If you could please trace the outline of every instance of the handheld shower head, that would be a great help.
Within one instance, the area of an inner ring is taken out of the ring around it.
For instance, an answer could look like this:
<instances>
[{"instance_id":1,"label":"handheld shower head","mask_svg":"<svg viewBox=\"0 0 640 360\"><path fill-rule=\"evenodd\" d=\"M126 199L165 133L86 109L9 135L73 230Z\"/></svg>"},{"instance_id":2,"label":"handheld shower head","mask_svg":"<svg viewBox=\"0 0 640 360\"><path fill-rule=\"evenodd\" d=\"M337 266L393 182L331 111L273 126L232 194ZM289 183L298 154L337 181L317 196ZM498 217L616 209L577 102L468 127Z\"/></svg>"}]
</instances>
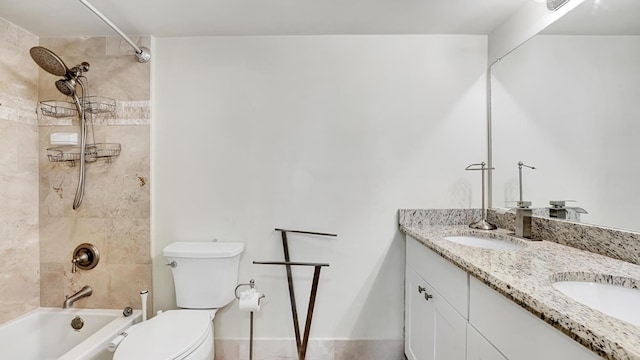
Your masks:
<instances>
[{"instance_id":1,"label":"handheld shower head","mask_svg":"<svg viewBox=\"0 0 640 360\"><path fill-rule=\"evenodd\" d=\"M76 85L77 84L75 80L71 78L65 78L59 80L55 82L55 84L58 90L63 94L67 96L72 96L76 93L75 89Z\"/></svg>"},{"instance_id":2,"label":"handheld shower head","mask_svg":"<svg viewBox=\"0 0 640 360\"><path fill-rule=\"evenodd\" d=\"M30 48L30 54L33 60L44 70L54 75L59 76L64 76L68 74L69 69L61 59L54 53L50 50L46 48L39 46Z\"/></svg>"},{"instance_id":3,"label":"handheld shower head","mask_svg":"<svg viewBox=\"0 0 640 360\"><path fill-rule=\"evenodd\" d=\"M76 93L75 89L78 84L84 86L80 78L84 72L89 71L90 64L86 62L82 62L82 63L68 70L64 78L56 81L56 86L59 91L65 95L72 96Z\"/></svg>"}]
</instances>

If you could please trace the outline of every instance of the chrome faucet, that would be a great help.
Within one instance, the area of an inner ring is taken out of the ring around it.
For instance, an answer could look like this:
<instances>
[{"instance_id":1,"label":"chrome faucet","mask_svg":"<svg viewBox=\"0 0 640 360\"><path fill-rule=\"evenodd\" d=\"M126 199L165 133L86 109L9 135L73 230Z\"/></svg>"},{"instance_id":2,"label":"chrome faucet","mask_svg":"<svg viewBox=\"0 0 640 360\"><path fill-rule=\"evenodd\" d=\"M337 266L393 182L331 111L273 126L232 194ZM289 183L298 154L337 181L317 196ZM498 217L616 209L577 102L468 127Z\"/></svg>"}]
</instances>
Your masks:
<instances>
[{"instance_id":1,"label":"chrome faucet","mask_svg":"<svg viewBox=\"0 0 640 360\"><path fill-rule=\"evenodd\" d=\"M531 203L530 201L524 201L523 198L522 173L522 166L535 170L535 167L526 165L520 161L517 163L519 170L519 200L517 203L515 223L515 234L516 236L530 239L532 237L531 230L531 222L532 210L530 209Z\"/></svg>"},{"instance_id":2,"label":"chrome faucet","mask_svg":"<svg viewBox=\"0 0 640 360\"><path fill-rule=\"evenodd\" d=\"M92 288L88 286L84 286L81 290L74 294L70 296L69 295L65 296L65 299L62 308L65 309L72 307L73 303L74 303L80 299L92 295L93 290L92 289Z\"/></svg>"}]
</instances>

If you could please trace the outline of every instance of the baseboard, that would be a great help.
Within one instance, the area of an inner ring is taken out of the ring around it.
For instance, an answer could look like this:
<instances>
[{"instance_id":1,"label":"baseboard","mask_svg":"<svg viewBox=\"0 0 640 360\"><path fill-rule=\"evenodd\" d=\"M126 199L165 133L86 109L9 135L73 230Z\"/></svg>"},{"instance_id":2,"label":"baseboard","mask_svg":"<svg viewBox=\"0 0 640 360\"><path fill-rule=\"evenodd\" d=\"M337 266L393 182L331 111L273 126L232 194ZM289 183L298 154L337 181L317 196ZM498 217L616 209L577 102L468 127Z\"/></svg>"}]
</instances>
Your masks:
<instances>
[{"instance_id":1,"label":"baseboard","mask_svg":"<svg viewBox=\"0 0 640 360\"><path fill-rule=\"evenodd\" d=\"M400 339L366 339L362 340L352 339L314 339L309 341L306 354L306 360L356 360L360 359L367 360L404 360L403 345L404 341ZM295 339L254 339L253 350L253 360L298 360ZM249 339L215 339L215 360L249 360Z\"/></svg>"}]
</instances>

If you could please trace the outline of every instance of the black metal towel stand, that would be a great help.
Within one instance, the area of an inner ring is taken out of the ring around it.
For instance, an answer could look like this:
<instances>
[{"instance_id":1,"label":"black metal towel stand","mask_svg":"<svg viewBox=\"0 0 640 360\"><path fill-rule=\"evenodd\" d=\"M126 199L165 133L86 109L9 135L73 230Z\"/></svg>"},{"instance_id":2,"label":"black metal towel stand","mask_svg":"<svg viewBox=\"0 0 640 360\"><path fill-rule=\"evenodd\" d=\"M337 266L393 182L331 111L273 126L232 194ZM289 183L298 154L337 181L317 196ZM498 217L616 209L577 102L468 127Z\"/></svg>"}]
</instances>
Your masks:
<instances>
[{"instance_id":1,"label":"black metal towel stand","mask_svg":"<svg viewBox=\"0 0 640 360\"><path fill-rule=\"evenodd\" d=\"M320 272L322 267L328 267L330 264L323 263L292 262L290 259L287 237L287 233L294 233L311 235L328 236L336 237L337 234L324 233L282 229L276 228L275 230L281 232L284 255L285 262L275 261L253 261L253 264L274 265L284 265L286 269L289 293L295 334L299 360L305 360L306 353L313 314L319 281ZM314 273L308 307L304 332L302 339L301 338L295 294L291 269L292 266L314 266Z\"/></svg>"}]
</instances>

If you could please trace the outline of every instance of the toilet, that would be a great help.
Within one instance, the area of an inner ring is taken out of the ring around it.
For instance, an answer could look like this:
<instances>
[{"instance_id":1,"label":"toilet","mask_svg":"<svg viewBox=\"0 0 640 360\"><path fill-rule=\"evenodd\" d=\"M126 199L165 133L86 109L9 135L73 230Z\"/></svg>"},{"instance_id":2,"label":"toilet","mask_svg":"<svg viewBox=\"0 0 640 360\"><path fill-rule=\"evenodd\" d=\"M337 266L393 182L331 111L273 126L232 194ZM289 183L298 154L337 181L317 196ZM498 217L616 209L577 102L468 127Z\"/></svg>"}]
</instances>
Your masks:
<instances>
[{"instance_id":1,"label":"toilet","mask_svg":"<svg viewBox=\"0 0 640 360\"><path fill-rule=\"evenodd\" d=\"M165 311L147 321L132 326L125 331L127 334L117 347L112 360L212 360L214 356L214 341L213 322L216 311L230 303L233 299L238 276L239 259L245 244L237 242L175 242L163 249L163 254L167 259L172 271L174 280L177 306L182 309Z\"/></svg>"}]
</instances>

